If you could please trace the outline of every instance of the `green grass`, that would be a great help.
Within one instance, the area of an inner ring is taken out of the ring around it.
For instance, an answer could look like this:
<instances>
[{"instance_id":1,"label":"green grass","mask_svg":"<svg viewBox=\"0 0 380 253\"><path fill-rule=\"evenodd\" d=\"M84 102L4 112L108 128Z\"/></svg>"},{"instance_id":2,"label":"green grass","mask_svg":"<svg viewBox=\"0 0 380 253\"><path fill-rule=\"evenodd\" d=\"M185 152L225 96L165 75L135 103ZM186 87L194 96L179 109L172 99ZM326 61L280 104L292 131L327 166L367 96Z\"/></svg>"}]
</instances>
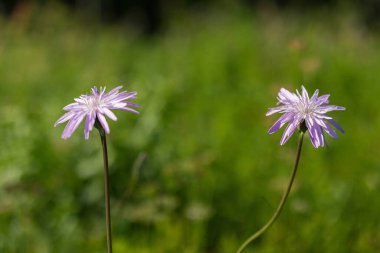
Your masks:
<instances>
[{"instance_id":1,"label":"green grass","mask_svg":"<svg viewBox=\"0 0 380 253\"><path fill-rule=\"evenodd\" d=\"M154 38L141 38L134 29L95 25L90 27L63 9L55 8L39 10L27 20L0 21L0 215L0 252L40 253L49 252L105 252L102 167L100 141L95 130L85 142L82 127L67 141L59 139L64 126L52 127L63 112L61 108L79 95L88 92L92 85L106 85L110 88L124 83L126 89L139 91L140 116L118 112L118 121L112 124L109 138L111 197L114 243L115 252L168 253L209 252L234 253L240 244L267 221L276 208L291 172L296 149L296 136L283 147L279 145L281 134L268 135L267 130L277 117L265 117L266 109L275 105L277 92L281 86L293 91L303 83L310 91L318 88L322 94L329 93L333 104L345 106L347 111L332 114L347 132L336 140L328 139L329 148L315 150L307 137L296 182L284 211L275 225L246 251L259 253L298 252L376 252L380 247L380 202L378 196L380 188L379 131L380 95L380 38L360 25L350 12L337 15L333 13L281 14L265 10L252 14L236 7L230 9L187 13L171 19L165 32ZM139 176L134 180L132 169L138 158L146 155L146 160L136 170Z\"/></svg>"}]
</instances>

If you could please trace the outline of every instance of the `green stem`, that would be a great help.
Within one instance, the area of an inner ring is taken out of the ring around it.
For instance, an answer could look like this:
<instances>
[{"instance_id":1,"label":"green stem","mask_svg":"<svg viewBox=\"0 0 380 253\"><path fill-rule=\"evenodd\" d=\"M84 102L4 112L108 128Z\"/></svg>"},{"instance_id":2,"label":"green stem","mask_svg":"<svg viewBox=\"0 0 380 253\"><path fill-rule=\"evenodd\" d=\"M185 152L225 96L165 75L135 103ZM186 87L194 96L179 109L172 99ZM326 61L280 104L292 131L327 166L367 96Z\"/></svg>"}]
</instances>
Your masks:
<instances>
[{"instance_id":1,"label":"green stem","mask_svg":"<svg viewBox=\"0 0 380 253\"><path fill-rule=\"evenodd\" d=\"M106 135L104 129L99 125L101 124L97 124L97 126L96 126L99 131L101 140L103 153L104 167L104 180L105 202L105 207L106 225L107 247L107 251L108 253L112 253L112 238L111 227L110 206L109 186L108 167L108 155L107 150Z\"/></svg>"},{"instance_id":2,"label":"green stem","mask_svg":"<svg viewBox=\"0 0 380 253\"><path fill-rule=\"evenodd\" d=\"M303 139L304 135L304 131L301 131L299 137L297 153L295 164L292 173L291 177L286 190L278 206L276 211L269 221L258 231L248 238L240 247L237 252L237 253L241 253L245 249L247 245L264 233L276 220L280 214L284 206L291 189L293 183L296 175L301 154Z\"/></svg>"}]
</instances>

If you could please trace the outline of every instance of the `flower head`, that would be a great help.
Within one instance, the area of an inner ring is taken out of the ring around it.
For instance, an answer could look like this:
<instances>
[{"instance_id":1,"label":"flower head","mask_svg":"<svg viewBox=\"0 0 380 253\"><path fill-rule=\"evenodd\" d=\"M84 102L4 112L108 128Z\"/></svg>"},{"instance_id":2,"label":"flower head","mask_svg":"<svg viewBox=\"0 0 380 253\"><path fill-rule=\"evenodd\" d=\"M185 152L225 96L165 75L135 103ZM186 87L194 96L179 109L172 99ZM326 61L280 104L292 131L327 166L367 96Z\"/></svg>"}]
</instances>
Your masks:
<instances>
[{"instance_id":1,"label":"flower head","mask_svg":"<svg viewBox=\"0 0 380 253\"><path fill-rule=\"evenodd\" d=\"M138 104L137 104L124 100L136 98L137 92L129 92L123 91L119 93L122 86L118 86L107 93L105 93L105 88L100 87L100 91L94 86L90 95L82 95L78 98L74 98L75 102L64 107L63 110L68 111L53 125L56 126L69 120L64 130L61 137L65 139L69 138L83 120L85 119L84 133L85 139L89 139L89 132L93 129L96 119L107 134L110 132L108 124L105 117L106 116L115 121L117 120L116 115L110 110L117 109L129 111L135 113L139 112L127 106L138 107Z\"/></svg>"},{"instance_id":2,"label":"flower head","mask_svg":"<svg viewBox=\"0 0 380 253\"><path fill-rule=\"evenodd\" d=\"M318 96L318 90L316 90L310 99L307 90L302 85L302 95L296 89L296 94L292 93L282 87L278 94L278 107L270 108L266 115L268 116L278 112L283 114L274 124L267 133L271 134L279 130L284 124L289 123L283 134L280 144L282 145L287 142L290 137L298 127L306 126L312 143L315 148L322 147L326 144L324 133L324 131L334 138L338 138L336 131L331 127L333 126L344 134L344 131L331 117L324 115L328 112L336 110L345 110L344 107L333 105L328 105L330 95L326 95Z\"/></svg>"}]
</instances>

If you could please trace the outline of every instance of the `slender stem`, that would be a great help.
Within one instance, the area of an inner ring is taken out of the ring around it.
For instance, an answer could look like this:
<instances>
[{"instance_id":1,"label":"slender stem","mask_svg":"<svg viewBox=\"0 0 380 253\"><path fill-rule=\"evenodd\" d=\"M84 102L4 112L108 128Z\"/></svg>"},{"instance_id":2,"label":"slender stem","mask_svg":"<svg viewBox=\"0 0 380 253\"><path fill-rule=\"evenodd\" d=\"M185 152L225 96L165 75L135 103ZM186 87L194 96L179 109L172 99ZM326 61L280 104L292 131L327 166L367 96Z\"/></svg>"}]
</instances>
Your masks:
<instances>
[{"instance_id":1,"label":"slender stem","mask_svg":"<svg viewBox=\"0 0 380 253\"><path fill-rule=\"evenodd\" d=\"M110 206L109 186L108 167L108 155L107 150L106 135L103 128L100 126L96 127L98 128L100 135L102 146L103 151L104 169L104 180L105 202L105 207L106 225L107 247L107 251L108 253L112 253L112 238L111 227Z\"/></svg>"},{"instance_id":2,"label":"slender stem","mask_svg":"<svg viewBox=\"0 0 380 253\"><path fill-rule=\"evenodd\" d=\"M298 145L297 154L294 167L292 173L291 177L286 190L284 193L282 198L276 211L269 221L259 230L246 240L240 247L237 252L238 253L244 252L243 251L247 245L257 238L267 230L276 220L280 214L284 206L291 189L297 171L301 153L303 140L304 133L305 132L301 131L299 137Z\"/></svg>"}]
</instances>

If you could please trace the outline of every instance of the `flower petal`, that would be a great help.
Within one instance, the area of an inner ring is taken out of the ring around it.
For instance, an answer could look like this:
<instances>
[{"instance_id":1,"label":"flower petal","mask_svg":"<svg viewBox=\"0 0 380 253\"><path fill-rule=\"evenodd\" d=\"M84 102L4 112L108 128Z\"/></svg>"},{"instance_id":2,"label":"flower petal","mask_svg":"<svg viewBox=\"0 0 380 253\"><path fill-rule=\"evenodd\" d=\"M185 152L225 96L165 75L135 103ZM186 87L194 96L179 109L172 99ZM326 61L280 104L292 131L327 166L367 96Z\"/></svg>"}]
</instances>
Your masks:
<instances>
[{"instance_id":1,"label":"flower petal","mask_svg":"<svg viewBox=\"0 0 380 253\"><path fill-rule=\"evenodd\" d=\"M116 95L111 98L109 98L106 100L113 103L117 103L127 99L132 99L136 98L137 92L122 92Z\"/></svg>"},{"instance_id":2,"label":"flower petal","mask_svg":"<svg viewBox=\"0 0 380 253\"><path fill-rule=\"evenodd\" d=\"M117 86L117 87L113 89L107 93L108 97L110 95L113 95L119 92L119 90L123 88L123 86Z\"/></svg>"},{"instance_id":3,"label":"flower petal","mask_svg":"<svg viewBox=\"0 0 380 253\"><path fill-rule=\"evenodd\" d=\"M322 127L329 135L336 139L338 138L338 136L334 129L328 124L324 124L326 125Z\"/></svg>"},{"instance_id":4,"label":"flower petal","mask_svg":"<svg viewBox=\"0 0 380 253\"><path fill-rule=\"evenodd\" d=\"M79 105L78 102L74 102L76 103L72 103L64 107L63 110L69 111L70 110L71 110L75 108Z\"/></svg>"},{"instance_id":5,"label":"flower petal","mask_svg":"<svg viewBox=\"0 0 380 253\"><path fill-rule=\"evenodd\" d=\"M336 122L332 119L328 119L327 121L337 129L343 133L345 133L345 132L341 126Z\"/></svg>"},{"instance_id":6,"label":"flower petal","mask_svg":"<svg viewBox=\"0 0 380 253\"><path fill-rule=\"evenodd\" d=\"M90 115L87 115L85 119L85 124L84 131L85 139L87 140L89 138L90 126Z\"/></svg>"},{"instance_id":7,"label":"flower petal","mask_svg":"<svg viewBox=\"0 0 380 253\"><path fill-rule=\"evenodd\" d=\"M293 114L291 113L286 113L280 117L272 126L268 131L269 134L272 134L277 131L285 124L290 121L293 117Z\"/></svg>"},{"instance_id":8,"label":"flower petal","mask_svg":"<svg viewBox=\"0 0 380 253\"><path fill-rule=\"evenodd\" d=\"M281 103L285 104L289 104L295 102L299 100L297 96L293 93L292 93L284 88L281 88L279 93L278 94L278 99Z\"/></svg>"},{"instance_id":9,"label":"flower petal","mask_svg":"<svg viewBox=\"0 0 380 253\"><path fill-rule=\"evenodd\" d=\"M317 106L321 105L326 104L330 101L328 100L330 96L329 94L325 94L327 95L323 95L317 98L316 104Z\"/></svg>"},{"instance_id":10,"label":"flower petal","mask_svg":"<svg viewBox=\"0 0 380 253\"><path fill-rule=\"evenodd\" d=\"M100 95L99 94L99 92L96 86L95 85L92 89L91 87L92 93L94 96Z\"/></svg>"},{"instance_id":11,"label":"flower petal","mask_svg":"<svg viewBox=\"0 0 380 253\"><path fill-rule=\"evenodd\" d=\"M131 108L127 107L124 107L119 109L127 111L129 111L136 114L139 114L139 112Z\"/></svg>"},{"instance_id":12,"label":"flower petal","mask_svg":"<svg viewBox=\"0 0 380 253\"><path fill-rule=\"evenodd\" d=\"M110 110L108 108L104 107L103 110L106 115L111 119L115 121L117 120L117 118L115 114Z\"/></svg>"},{"instance_id":13,"label":"flower petal","mask_svg":"<svg viewBox=\"0 0 380 253\"><path fill-rule=\"evenodd\" d=\"M317 88L314 93L310 99L311 102L313 103L317 101L318 97L319 90Z\"/></svg>"},{"instance_id":14,"label":"flower petal","mask_svg":"<svg viewBox=\"0 0 380 253\"><path fill-rule=\"evenodd\" d=\"M128 105L126 106L140 107L140 105L139 104L127 101L125 103Z\"/></svg>"},{"instance_id":15,"label":"flower petal","mask_svg":"<svg viewBox=\"0 0 380 253\"><path fill-rule=\"evenodd\" d=\"M89 131L92 131L93 127L94 127L96 118L96 114L95 112L91 112L89 115Z\"/></svg>"},{"instance_id":16,"label":"flower petal","mask_svg":"<svg viewBox=\"0 0 380 253\"><path fill-rule=\"evenodd\" d=\"M89 134L92 130L95 123L95 119L96 119L95 113L91 113L86 116L85 126L84 129L85 139L88 139L89 135Z\"/></svg>"},{"instance_id":17,"label":"flower petal","mask_svg":"<svg viewBox=\"0 0 380 253\"><path fill-rule=\"evenodd\" d=\"M75 113L74 113L70 111L70 112L65 113L62 117L58 119L54 125L55 128L58 124L59 124L63 123L69 120L73 117L74 117Z\"/></svg>"},{"instance_id":18,"label":"flower petal","mask_svg":"<svg viewBox=\"0 0 380 253\"><path fill-rule=\"evenodd\" d=\"M62 134L62 139L66 139L70 137L82 121L84 117L84 114L82 114L77 116L73 118L72 118L66 126Z\"/></svg>"},{"instance_id":19,"label":"flower petal","mask_svg":"<svg viewBox=\"0 0 380 253\"><path fill-rule=\"evenodd\" d=\"M314 147L317 148L321 145L320 137L318 134L318 129L316 128L321 127L315 123L311 117L307 117L305 120L308 130L311 141Z\"/></svg>"},{"instance_id":20,"label":"flower petal","mask_svg":"<svg viewBox=\"0 0 380 253\"><path fill-rule=\"evenodd\" d=\"M346 108L341 106L331 105L322 105L324 106L320 106L315 110L317 113L324 114L331 111L338 110L345 110Z\"/></svg>"},{"instance_id":21,"label":"flower petal","mask_svg":"<svg viewBox=\"0 0 380 253\"><path fill-rule=\"evenodd\" d=\"M307 91L304 86L301 86L302 90L302 97L306 103L307 102L309 101L309 96Z\"/></svg>"},{"instance_id":22,"label":"flower petal","mask_svg":"<svg viewBox=\"0 0 380 253\"><path fill-rule=\"evenodd\" d=\"M285 144L288 140L293 134L294 132L298 127L302 121L304 119L300 118L296 118L298 119L292 120L294 121L290 123L285 130L281 139L280 144L281 145Z\"/></svg>"},{"instance_id":23,"label":"flower petal","mask_svg":"<svg viewBox=\"0 0 380 253\"><path fill-rule=\"evenodd\" d=\"M107 134L111 133L110 132L109 126L106 120L106 119L103 114L99 113L97 113L97 117L101 125Z\"/></svg>"},{"instance_id":24,"label":"flower petal","mask_svg":"<svg viewBox=\"0 0 380 253\"><path fill-rule=\"evenodd\" d=\"M323 133L322 129L323 128L319 125L316 126L316 131L319 141L321 147L324 147L325 143L325 137Z\"/></svg>"},{"instance_id":25,"label":"flower petal","mask_svg":"<svg viewBox=\"0 0 380 253\"><path fill-rule=\"evenodd\" d=\"M280 107L269 108L268 113L267 111L266 116L269 116L275 113L282 112L286 109L287 109L287 106L278 106Z\"/></svg>"}]
</instances>

